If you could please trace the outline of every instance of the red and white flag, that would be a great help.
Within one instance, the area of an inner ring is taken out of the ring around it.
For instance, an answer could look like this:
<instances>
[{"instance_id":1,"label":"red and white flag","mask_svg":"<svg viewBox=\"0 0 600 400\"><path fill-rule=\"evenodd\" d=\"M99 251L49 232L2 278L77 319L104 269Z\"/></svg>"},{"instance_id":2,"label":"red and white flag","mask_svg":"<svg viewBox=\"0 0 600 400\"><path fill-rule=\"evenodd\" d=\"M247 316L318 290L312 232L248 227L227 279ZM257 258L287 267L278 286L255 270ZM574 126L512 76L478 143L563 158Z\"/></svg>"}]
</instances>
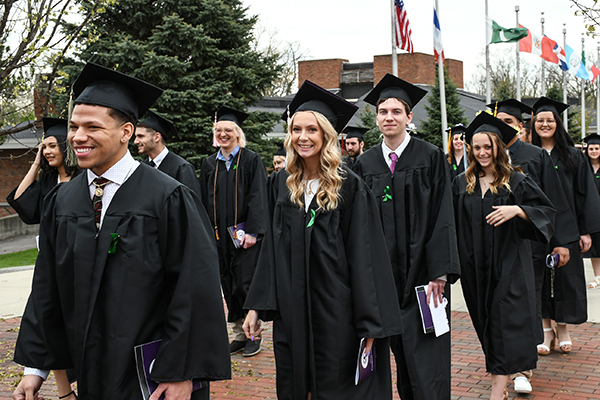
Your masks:
<instances>
[{"instance_id":1,"label":"red and white flag","mask_svg":"<svg viewBox=\"0 0 600 400\"><path fill-rule=\"evenodd\" d=\"M403 0L395 0L395 11L394 15L395 25L395 30L396 46L411 53L415 53L414 52L413 44L411 38L411 33L412 33Z\"/></svg>"}]
</instances>

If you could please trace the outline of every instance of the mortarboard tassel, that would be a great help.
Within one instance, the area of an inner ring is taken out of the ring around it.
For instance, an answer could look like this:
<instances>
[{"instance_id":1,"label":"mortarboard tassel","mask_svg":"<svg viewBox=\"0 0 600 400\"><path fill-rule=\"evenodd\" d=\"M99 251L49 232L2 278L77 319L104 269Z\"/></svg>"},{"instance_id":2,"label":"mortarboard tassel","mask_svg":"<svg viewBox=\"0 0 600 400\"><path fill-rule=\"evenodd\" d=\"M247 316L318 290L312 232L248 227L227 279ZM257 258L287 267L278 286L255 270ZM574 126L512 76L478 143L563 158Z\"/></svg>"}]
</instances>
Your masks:
<instances>
[{"instance_id":1,"label":"mortarboard tassel","mask_svg":"<svg viewBox=\"0 0 600 400\"><path fill-rule=\"evenodd\" d=\"M65 163L69 166L73 167L74 166L78 165L76 154L69 141L67 140ZM72 85L69 97L68 108L68 122L69 124L72 117L73 109L74 105L73 104L73 87ZM68 124L67 129L66 135L68 138L69 131Z\"/></svg>"}]
</instances>

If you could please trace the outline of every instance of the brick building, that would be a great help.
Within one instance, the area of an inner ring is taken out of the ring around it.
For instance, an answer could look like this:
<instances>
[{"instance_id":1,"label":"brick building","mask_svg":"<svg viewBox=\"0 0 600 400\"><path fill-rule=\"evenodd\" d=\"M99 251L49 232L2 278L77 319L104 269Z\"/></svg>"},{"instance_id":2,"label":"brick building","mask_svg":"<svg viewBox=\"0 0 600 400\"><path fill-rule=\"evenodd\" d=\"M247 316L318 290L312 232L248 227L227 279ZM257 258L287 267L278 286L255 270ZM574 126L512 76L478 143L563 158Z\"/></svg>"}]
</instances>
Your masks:
<instances>
[{"instance_id":1,"label":"brick building","mask_svg":"<svg viewBox=\"0 0 600 400\"><path fill-rule=\"evenodd\" d=\"M347 99L357 99L369 91L388 73L392 73L392 55L380 55L373 58L373 62L357 63L350 63L344 59L332 59L299 61L298 68L299 86L307 79L327 89L340 89L340 95ZM438 78L434 56L422 53L405 54L397 54L398 66L398 77L414 84L429 85L434 85ZM445 62L451 80L459 88L464 88L463 73L463 62L447 58Z\"/></svg>"}]
</instances>

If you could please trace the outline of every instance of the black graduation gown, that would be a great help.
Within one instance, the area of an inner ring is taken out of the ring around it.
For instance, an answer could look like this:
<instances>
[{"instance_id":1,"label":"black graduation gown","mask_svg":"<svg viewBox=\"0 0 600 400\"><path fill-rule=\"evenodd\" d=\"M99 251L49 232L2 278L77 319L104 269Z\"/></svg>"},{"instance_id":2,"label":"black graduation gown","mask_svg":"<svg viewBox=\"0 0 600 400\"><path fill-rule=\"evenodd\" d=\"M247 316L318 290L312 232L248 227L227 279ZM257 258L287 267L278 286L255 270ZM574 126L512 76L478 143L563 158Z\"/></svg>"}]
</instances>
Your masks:
<instances>
[{"instance_id":1,"label":"black graduation gown","mask_svg":"<svg viewBox=\"0 0 600 400\"><path fill-rule=\"evenodd\" d=\"M201 199L201 190L200 185L194 166L184 159L170 150L158 167L158 169L185 185L198 195Z\"/></svg>"},{"instance_id":2,"label":"black graduation gown","mask_svg":"<svg viewBox=\"0 0 600 400\"><path fill-rule=\"evenodd\" d=\"M217 226L218 234L217 244L218 248L221 279L221 284L228 308L228 322L234 322L244 317L243 306L254 272L261 245L261 240L266 232L268 224L268 203L266 185L266 170L260 156L254 152L240 147L239 164L236 171L237 154L228 172L225 162L216 160L216 153L206 158L203 163L200 178L202 201L210 219L212 228ZM257 235L258 242L249 249L236 249L226 228L235 225L236 195L236 175L237 177L237 223L246 222L246 232ZM218 175L215 188L215 173L218 164ZM214 207L216 201L216 224Z\"/></svg>"},{"instance_id":3,"label":"black graduation gown","mask_svg":"<svg viewBox=\"0 0 600 400\"><path fill-rule=\"evenodd\" d=\"M555 212L551 202L529 177L513 171L510 180L510 191L502 187L495 195L489 189L482 198L479 182L472 194L467 193L465 174L460 175L453 183L453 192L461 268L461 285L470 316L486 357L486 368L489 373L505 375L535 368L537 360L537 341L534 334L538 329L539 321L537 316L532 259L529 241L524 239L536 240L545 243L549 241L554 231L553 227ZM516 217L497 227L488 224L485 219L488 214L494 211L492 206L517 205L525 211L530 221Z\"/></svg>"},{"instance_id":4,"label":"black graduation gown","mask_svg":"<svg viewBox=\"0 0 600 400\"><path fill-rule=\"evenodd\" d=\"M353 170L356 158L353 159L352 157L348 156L347 156L342 159L343 162L348 168L349 169Z\"/></svg>"},{"instance_id":5,"label":"black graduation gown","mask_svg":"<svg viewBox=\"0 0 600 400\"><path fill-rule=\"evenodd\" d=\"M450 180L451 182L459 175L465 171L464 160L464 154L463 156L458 163L456 161L453 155L452 158L451 156L452 161L449 165L450 175Z\"/></svg>"},{"instance_id":6,"label":"black graduation gown","mask_svg":"<svg viewBox=\"0 0 600 400\"><path fill-rule=\"evenodd\" d=\"M576 220L572 212L556 169L549 154L544 150L534 145L518 140L511 148L510 156L513 167L518 167L537 184L551 201L556 211L554 235L548 244L532 240L530 244L532 252L535 282L537 310L539 322L536 337L540 344L543 340L543 333L541 321L542 315L542 292L544 277L547 271L546 256L557 246L569 248L580 239Z\"/></svg>"},{"instance_id":7,"label":"black graduation gown","mask_svg":"<svg viewBox=\"0 0 600 400\"><path fill-rule=\"evenodd\" d=\"M43 203L45 196L57 185L58 179L58 171L54 170L49 173L40 174L39 179L34 181L22 194L19 198L15 200L14 196L18 187L13 190L7 197L7 201L18 214L22 221L27 224L39 224L42 213ZM76 169L73 173L72 178L79 174L80 171Z\"/></svg>"},{"instance_id":8,"label":"black graduation gown","mask_svg":"<svg viewBox=\"0 0 600 400\"><path fill-rule=\"evenodd\" d=\"M105 215L103 224L97 236L86 173L76 177L68 184L59 186L49 194L40 230L40 253L36 262L32 290L22 321L14 358L17 363L42 369L62 369L75 367L80 397L86 399L142 399L134 358L134 346L163 339L151 376L156 381L211 380L229 379L231 372L227 333L220 290L214 242L202 225L209 223L197 214L192 193L187 188L166 175L142 163L116 193ZM114 251L110 253L113 232L120 235ZM208 395L208 389L194 392L193 399Z\"/></svg>"},{"instance_id":9,"label":"black graduation gown","mask_svg":"<svg viewBox=\"0 0 600 400\"><path fill-rule=\"evenodd\" d=\"M580 250L579 243L573 243L569 246L570 254L570 261L562 267L553 269L546 268L542 293L542 314L544 318L549 318L558 322L576 324L587 322L587 293L583 262ZM576 166L575 172L571 173L565 169L556 152L550 154L557 171L572 213L575 217L580 235L589 234L600 232L600 197L594 184L589 164L582 152L574 147L567 147ZM554 290L552 294L552 285Z\"/></svg>"},{"instance_id":10,"label":"black graduation gown","mask_svg":"<svg viewBox=\"0 0 600 400\"><path fill-rule=\"evenodd\" d=\"M598 232L591 235L592 239L592 246L588 252L582 253L583 258L596 258L600 257L600 233ZM593 180L598 191L600 194L600 170L596 171L593 170L592 166L592 174Z\"/></svg>"},{"instance_id":11,"label":"black graduation gown","mask_svg":"<svg viewBox=\"0 0 600 400\"><path fill-rule=\"evenodd\" d=\"M448 165L446 157L439 148L412 136L407 147L399 158L393 176L383 157L381 145L376 146L363 153L356 161L356 171L365 181L376 197L397 288L405 331L392 347L399 367L403 367L410 377L410 382L398 382L399 387L410 385L415 399L450 399L450 333L436 338L434 334L424 334L415 291L415 287L429 282L446 275L448 284L454 283L460 275Z\"/></svg>"},{"instance_id":12,"label":"black graduation gown","mask_svg":"<svg viewBox=\"0 0 600 400\"><path fill-rule=\"evenodd\" d=\"M389 261L373 195L361 179L345 167L346 175L342 184L340 205L333 211L320 211L314 198L308 212L291 202L286 184L288 173L284 169L275 174L271 190L272 228L267 235L248 297L244 309L266 310L271 312L260 312L261 318L274 320L274 345L277 369L277 399L305 400L310 390L313 400L340 399L392 399L389 345L388 337L402 332L402 322ZM354 381L360 338L375 338L376 372L356 387Z\"/></svg>"}]
</instances>

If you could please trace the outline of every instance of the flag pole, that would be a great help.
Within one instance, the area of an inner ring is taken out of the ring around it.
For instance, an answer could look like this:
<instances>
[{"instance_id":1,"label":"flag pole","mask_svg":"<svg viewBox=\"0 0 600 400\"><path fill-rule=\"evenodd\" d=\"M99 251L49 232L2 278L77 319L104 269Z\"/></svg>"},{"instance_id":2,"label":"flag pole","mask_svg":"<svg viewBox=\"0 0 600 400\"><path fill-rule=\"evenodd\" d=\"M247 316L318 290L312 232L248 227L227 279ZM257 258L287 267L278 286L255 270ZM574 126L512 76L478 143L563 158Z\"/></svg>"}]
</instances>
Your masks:
<instances>
[{"instance_id":1,"label":"flag pole","mask_svg":"<svg viewBox=\"0 0 600 400\"><path fill-rule=\"evenodd\" d=\"M563 71L563 103L568 104L567 81L567 71ZM563 113L563 122L565 130L568 132L568 106ZM567 32L566 28L563 28L564 49L566 50L567 47L566 42L566 32ZM564 23L563 26L565 25Z\"/></svg>"},{"instance_id":2,"label":"flag pole","mask_svg":"<svg viewBox=\"0 0 600 400\"><path fill-rule=\"evenodd\" d=\"M491 86L490 71L489 73L490 67L490 63L489 44L486 39L486 104L492 103L491 102ZM487 32L488 10L488 0L485 0L485 12L486 26L486 30Z\"/></svg>"},{"instance_id":3,"label":"flag pole","mask_svg":"<svg viewBox=\"0 0 600 400\"><path fill-rule=\"evenodd\" d=\"M391 0L391 8L392 14L391 12L392 32L392 74L397 77L398 75L397 49L396 42L396 20L395 15L396 11L395 6L395 1Z\"/></svg>"},{"instance_id":4,"label":"flag pole","mask_svg":"<svg viewBox=\"0 0 600 400\"><path fill-rule=\"evenodd\" d=\"M545 96L546 94L545 70L545 61L543 58L541 61L542 66L541 69L541 96ZM541 23L541 27L542 39L544 35L544 24L545 20L543 16L544 12L542 12Z\"/></svg>"},{"instance_id":5,"label":"flag pole","mask_svg":"<svg viewBox=\"0 0 600 400\"><path fill-rule=\"evenodd\" d=\"M521 102L521 97L520 76L520 62L519 45L519 41L517 41L516 44L516 99ZM519 28L519 11L520 9L518 5L515 6L516 20L516 27Z\"/></svg>"},{"instance_id":6,"label":"flag pole","mask_svg":"<svg viewBox=\"0 0 600 400\"><path fill-rule=\"evenodd\" d=\"M446 154L448 150L448 137L446 133L447 125L447 114L446 103L445 86L444 69L443 58L442 53L438 51L438 57L437 61L438 67L438 74L440 93L441 119L443 150ZM440 11L438 7L438 0L435 0L435 10L441 29L441 22Z\"/></svg>"},{"instance_id":7,"label":"flag pole","mask_svg":"<svg viewBox=\"0 0 600 400\"><path fill-rule=\"evenodd\" d=\"M599 124L600 116L600 76L596 76L597 91L596 120L596 134L600 134ZM598 49L598 54L597 65L600 69L600 46L598 46L597 51Z\"/></svg>"},{"instance_id":8,"label":"flag pole","mask_svg":"<svg viewBox=\"0 0 600 400\"><path fill-rule=\"evenodd\" d=\"M581 81L581 137L582 139L586 136L585 131L586 131L585 110L585 79L582 78ZM581 38L582 48L582 62L585 63L585 60L583 59L585 48L584 50L584 46L585 38L583 37Z\"/></svg>"}]
</instances>

